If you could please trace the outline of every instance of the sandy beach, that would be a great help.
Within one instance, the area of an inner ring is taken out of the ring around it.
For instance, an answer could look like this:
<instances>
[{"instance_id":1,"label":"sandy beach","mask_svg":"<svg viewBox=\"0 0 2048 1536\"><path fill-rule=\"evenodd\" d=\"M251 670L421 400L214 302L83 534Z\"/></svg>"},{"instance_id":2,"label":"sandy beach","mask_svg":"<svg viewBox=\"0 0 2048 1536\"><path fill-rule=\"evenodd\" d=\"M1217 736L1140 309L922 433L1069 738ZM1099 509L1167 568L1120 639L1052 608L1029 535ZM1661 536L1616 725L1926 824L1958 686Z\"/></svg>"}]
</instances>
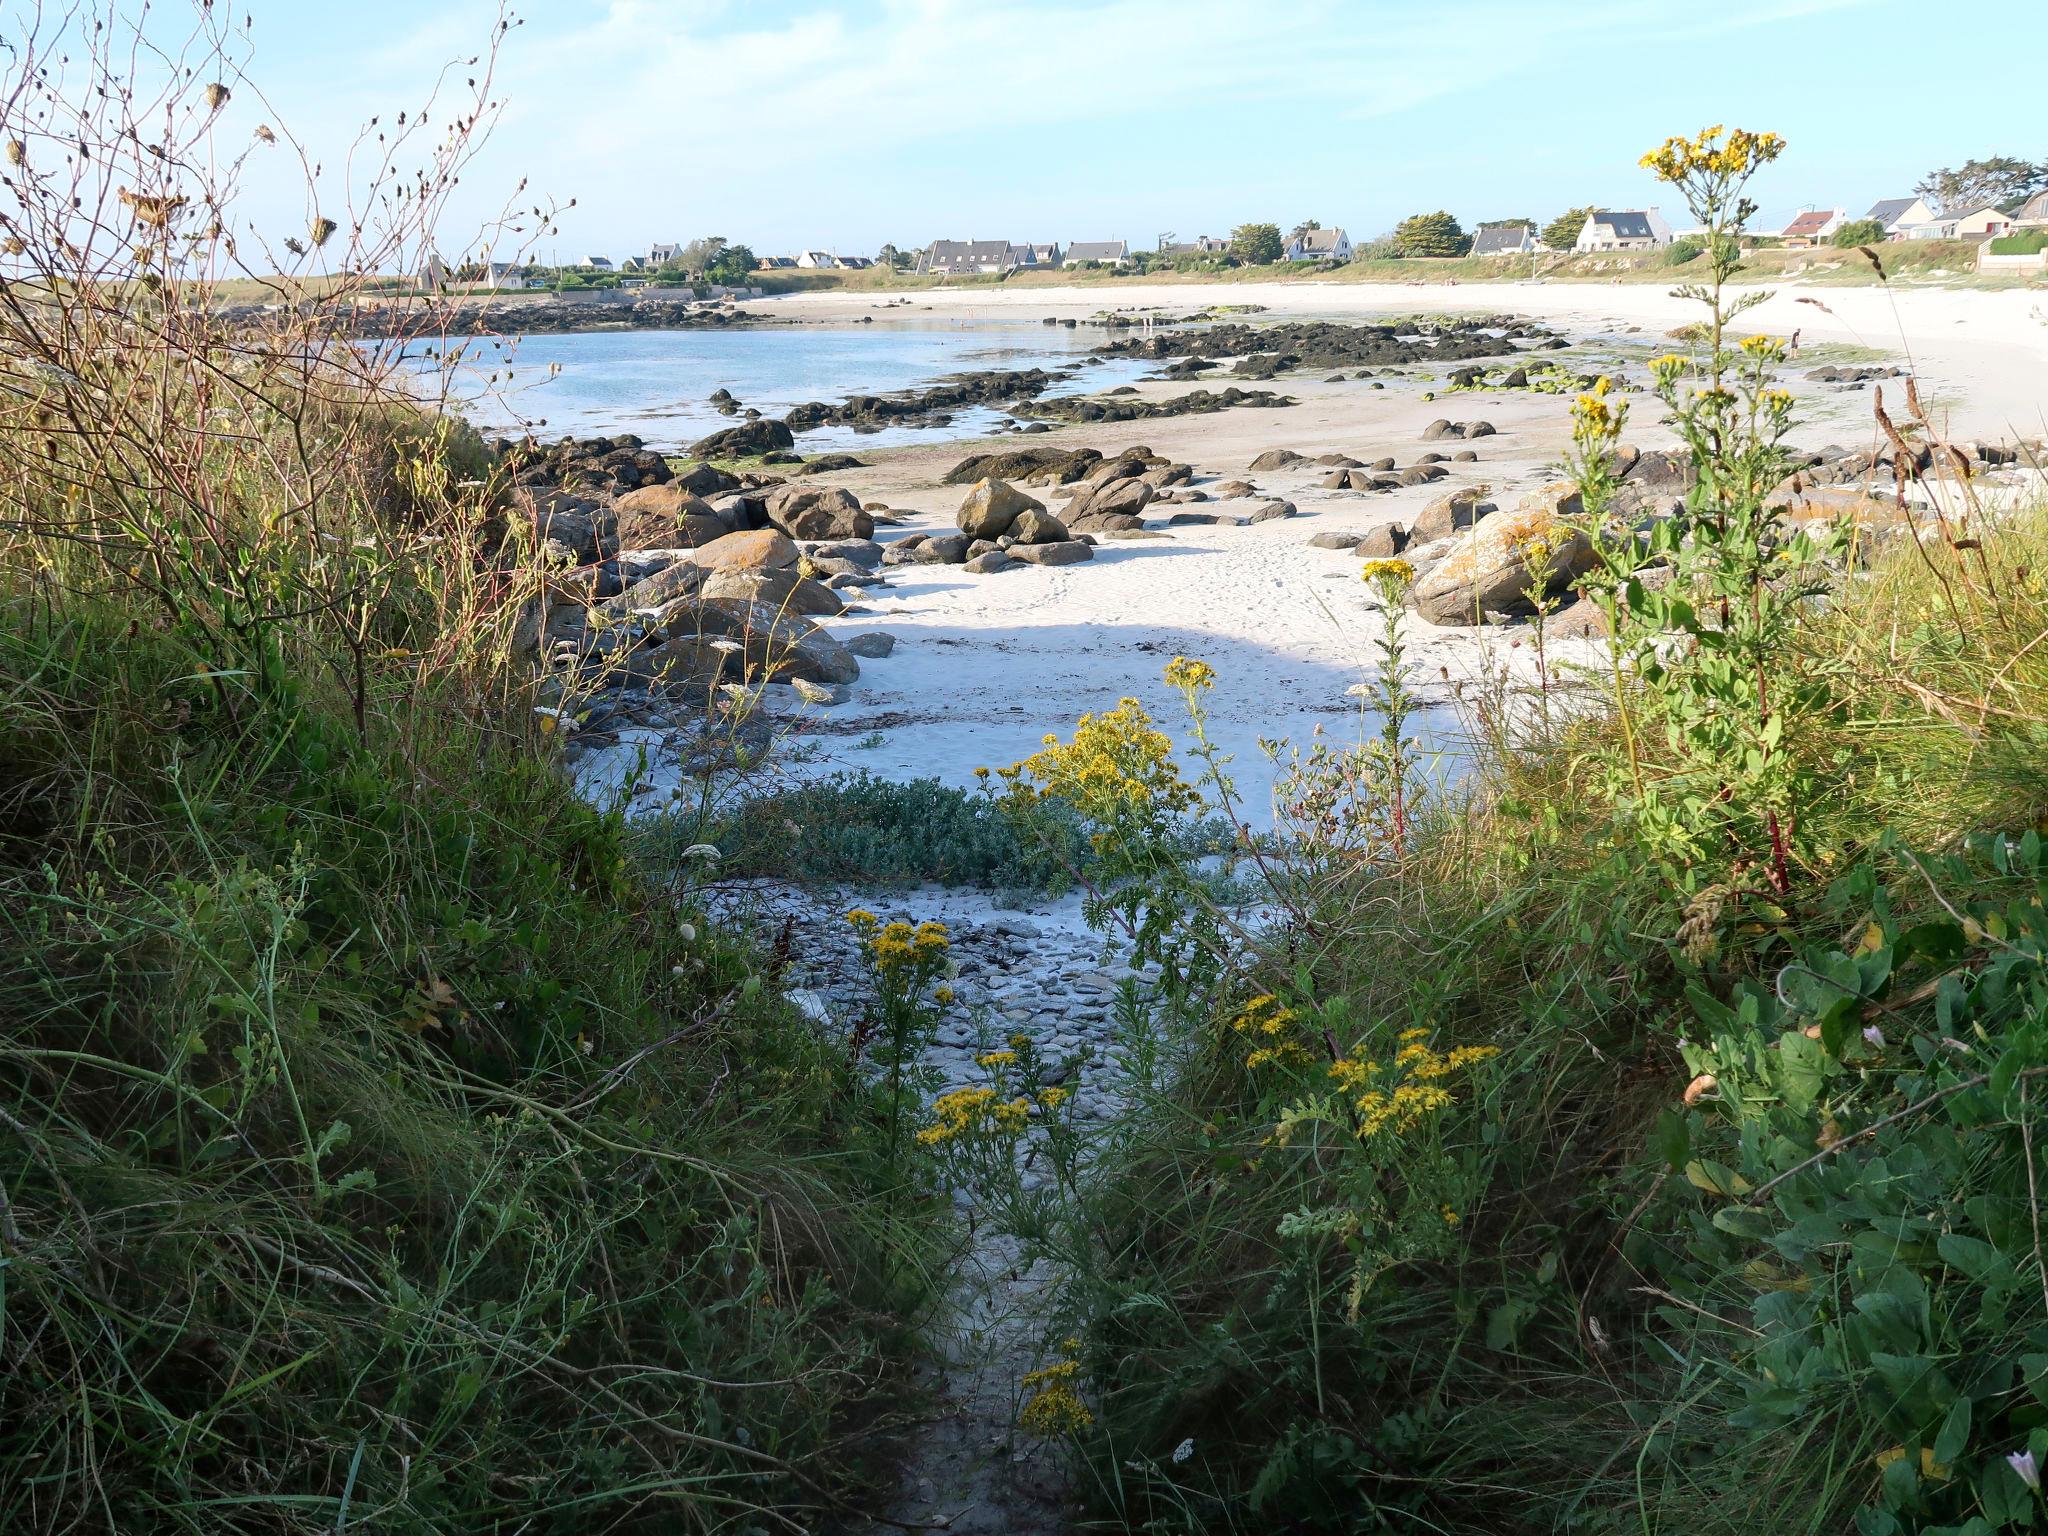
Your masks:
<instances>
[{"instance_id":1,"label":"sandy beach","mask_svg":"<svg viewBox=\"0 0 2048 1536\"><path fill-rule=\"evenodd\" d=\"M1103 544L1086 564L975 575L952 566L901 566L828 627L839 638L879 629L897 638L893 655L866 663L847 703L802 711L789 741L802 772L858 771L971 786L975 768L1013 763L1079 716L1133 697L1177 733L1185 717L1160 672L1176 654L1202 658L1217 670L1212 727L1258 820L1265 816L1276 764L1262 741L1354 740L1377 727L1351 690L1372 678L1375 617L1352 555L1311 545L1311 537L1406 522L1445 490L1478 484L1501 504L1553 478L1567 439L1568 397L1527 391L1468 391L1431 400L1429 368L1373 384L1290 373L1274 383L1299 404L1123 423L1063 425L1029 443L1094 447L1111 456L1138 443L1193 467L1197 491L1237 477L1296 505L1297 517L1247 526L1165 526L1173 512L1243 512L1251 501L1151 508L1159 541ZM2039 378L2048 375L2048 317L2026 293L1833 289L1810 295L1788 285L1743 318L1755 330L1800 335L1802 357L1785 371L1801 402L1797 443L1865 448L1877 443L1870 390L1808 384L1807 368L1847 357L1917 370L1924 399L1955 437L2040 437ZM1295 284L1218 289L1218 301L1266 306L1254 319L1372 319L1415 314L1515 314L1554 326L1577 344L1560 358L1581 369L1640 366L1699 306L1642 285L1379 287ZM1455 750L1460 712L1503 677L1526 690L1539 676L1529 625L1445 629L1413 620L1410 660L1426 710L1416 725L1425 742ZM857 293L790 296L756 306L774 319L825 324L907 317L978 322L1101 314L1105 295L1022 287L919 295L908 306ZM956 440L861 452L867 466L822 477L905 517L879 536L949 532L964 490L940 480L972 447ZM1247 474L1250 461L1270 448L1413 463L1426 445L1422 428L1441 416L1492 422L1476 462L1448 464L1450 479L1381 495L1323 489L1319 467ZM1112 307L1129 314L1187 315L1200 301L1185 288L1117 289ZM1634 394L1628 440L1648 450L1673 441L1654 396ZM1569 642L1550 647L1551 675L1567 684L1590 648ZM1171 398L1195 386L1158 380L1136 386L1142 398ZM657 766L649 804L677 781Z\"/></svg>"}]
</instances>

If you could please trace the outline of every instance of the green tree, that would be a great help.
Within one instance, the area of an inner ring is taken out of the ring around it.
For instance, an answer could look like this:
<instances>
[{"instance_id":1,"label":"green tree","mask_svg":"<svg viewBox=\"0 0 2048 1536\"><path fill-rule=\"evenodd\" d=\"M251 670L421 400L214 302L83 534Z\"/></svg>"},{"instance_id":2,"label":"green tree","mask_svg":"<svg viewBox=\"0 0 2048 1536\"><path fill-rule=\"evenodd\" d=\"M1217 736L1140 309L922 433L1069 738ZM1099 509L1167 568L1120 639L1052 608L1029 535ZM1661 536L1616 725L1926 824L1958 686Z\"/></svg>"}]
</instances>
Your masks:
<instances>
[{"instance_id":1,"label":"green tree","mask_svg":"<svg viewBox=\"0 0 2048 1536\"><path fill-rule=\"evenodd\" d=\"M1397 225L1393 236L1397 253L1404 258L1453 257L1464 255L1472 243L1455 218L1446 211L1414 214Z\"/></svg>"},{"instance_id":2,"label":"green tree","mask_svg":"<svg viewBox=\"0 0 2048 1536\"><path fill-rule=\"evenodd\" d=\"M1265 265L1280 261L1285 253L1285 246L1278 225L1271 223L1246 223L1233 230L1229 247L1231 255L1244 265Z\"/></svg>"},{"instance_id":3,"label":"green tree","mask_svg":"<svg viewBox=\"0 0 2048 1536\"><path fill-rule=\"evenodd\" d=\"M1311 218L1300 222L1291 230L1288 236L1288 242L1298 241L1306 234L1321 228L1320 222Z\"/></svg>"},{"instance_id":4,"label":"green tree","mask_svg":"<svg viewBox=\"0 0 2048 1536\"><path fill-rule=\"evenodd\" d=\"M1574 245L1588 217L1597 210L1590 206L1571 208L1541 230L1540 239L1545 246L1555 251L1568 250Z\"/></svg>"},{"instance_id":5,"label":"green tree","mask_svg":"<svg viewBox=\"0 0 2048 1536\"><path fill-rule=\"evenodd\" d=\"M876 259L878 264L893 271L902 270L912 265L913 259L910 254L899 249L892 243L887 243L881 247Z\"/></svg>"},{"instance_id":6,"label":"green tree","mask_svg":"<svg viewBox=\"0 0 2048 1536\"><path fill-rule=\"evenodd\" d=\"M721 241L715 254L703 268L703 278L714 283L733 286L744 285L759 262L750 248L742 244L727 244Z\"/></svg>"},{"instance_id":7,"label":"green tree","mask_svg":"<svg viewBox=\"0 0 2048 1536\"><path fill-rule=\"evenodd\" d=\"M1884 227L1878 220L1864 219L1844 223L1831 238L1835 246L1847 248L1884 242L1886 237Z\"/></svg>"},{"instance_id":8,"label":"green tree","mask_svg":"<svg viewBox=\"0 0 2048 1536\"><path fill-rule=\"evenodd\" d=\"M1943 213L1965 212L1989 204L2006 210L2017 206L2037 191L2048 188L2048 162L2032 163L2004 155L1982 160L1972 160L1955 169L1943 168L1932 172L1915 187L1915 192L1934 201Z\"/></svg>"}]
</instances>

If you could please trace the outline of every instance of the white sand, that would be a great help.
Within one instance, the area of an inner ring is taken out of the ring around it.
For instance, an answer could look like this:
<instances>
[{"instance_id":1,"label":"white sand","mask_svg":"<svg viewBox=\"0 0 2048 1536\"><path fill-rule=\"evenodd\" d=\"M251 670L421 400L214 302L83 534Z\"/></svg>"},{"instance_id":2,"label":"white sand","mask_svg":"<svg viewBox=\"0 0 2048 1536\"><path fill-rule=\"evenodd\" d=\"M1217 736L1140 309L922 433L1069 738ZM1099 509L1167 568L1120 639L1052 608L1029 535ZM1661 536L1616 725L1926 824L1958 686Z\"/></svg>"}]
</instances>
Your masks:
<instances>
[{"instance_id":1,"label":"white sand","mask_svg":"<svg viewBox=\"0 0 2048 1536\"><path fill-rule=\"evenodd\" d=\"M891 778L928 776L970 787L975 767L1007 765L1036 749L1044 735L1130 695L1179 734L1185 720L1160 671L1176 654L1201 658L1216 668L1215 736L1234 759L1257 820L1264 821L1272 773L1258 744L1263 736L1306 744L1317 729L1343 742L1378 728L1346 690L1372 677L1373 616L1352 555L1308 547L1311 534L1410 521L1426 502L1454 486L1484 481L1501 501L1548 479L1565 443L1566 398L1523 392L1420 398L1424 383L1389 380L1384 390L1297 374L1265 385L1299 399L1297 407L1077 426L991 445L1076 444L1114 453L1138 442L1195 467L1198 488L1245 475L1249 460L1268 447L1413 463L1422 451L1476 448L1480 463L1451 465L1451 479L1382 496L1319 490L1320 468L1251 476L1263 493L1293 500L1302 516L1250 527L1176 527L1169 542L1104 543L1089 563L975 576L954 567L897 567L857 612L827 622L839 637L882 628L899 640L893 657L866 662L849 704L809 712L792 740L814 753L806 771L866 769ZM2040 436L2042 380L2048 379L2048 324L2037 298L2021 292L1904 291L1813 289L1825 312L1785 287L1744 318L1755 329L1880 348L1919 368L1923 393L1957 436ZM1107 308L1186 314L1208 302L1267 305L1263 318L1365 318L1426 312L1513 313L1623 342L1653 343L1698 310L1655 287L1612 285L1366 286L1295 284L1086 290L1013 288L918 294L908 312L971 318L1093 314ZM1432 743L1451 739L1456 689L1472 699L1484 673L1507 669L1525 686L1535 676L1528 628L1445 629L1414 623L1412 666L1435 713L1417 726ZM867 453L872 466L830 480L912 515L901 531L948 532L963 491L937 482L971 447L955 442ZM1870 394L1808 387L1792 376L1803 397L1800 443L1874 444ZM769 301L777 316L826 322L885 312L880 296L842 292ZM1419 430L1437 416L1494 422L1498 436L1424 445ZM1655 399L1637 394L1628 438L1648 448L1671 441ZM1157 508L1157 527L1172 511L1247 511L1253 501ZM1146 397L1177 396L1196 384L1142 384Z\"/></svg>"}]
</instances>

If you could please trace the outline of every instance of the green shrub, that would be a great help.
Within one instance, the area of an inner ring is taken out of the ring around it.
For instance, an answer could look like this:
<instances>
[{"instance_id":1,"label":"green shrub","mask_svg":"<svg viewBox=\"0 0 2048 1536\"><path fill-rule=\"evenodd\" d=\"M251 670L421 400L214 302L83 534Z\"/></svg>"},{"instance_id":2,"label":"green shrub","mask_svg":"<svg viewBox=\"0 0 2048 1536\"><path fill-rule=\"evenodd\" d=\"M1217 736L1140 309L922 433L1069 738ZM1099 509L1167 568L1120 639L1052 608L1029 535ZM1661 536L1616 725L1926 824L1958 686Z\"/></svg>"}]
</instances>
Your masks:
<instances>
[{"instance_id":1,"label":"green shrub","mask_svg":"<svg viewBox=\"0 0 2048 1536\"><path fill-rule=\"evenodd\" d=\"M636 835L659 847L707 840L720 848L722 874L890 886L934 882L1014 890L1045 889L1062 879L1061 852L1077 860L1084 856L1077 832L1061 851L1024 843L992 802L929 778L899 783L864 772L838 775L747 801L726 821L708 831L681 820L648 823Z\"/></svg>"},{"instance_id":2,"label":"green shrub","mask_svg":"<svg viewBox=\"0 0 2048 1536\"><path fill-rule=\"evenodd\" d=\"M1831 238L1831 243L1838 247L1847 248L1885 243L1887 237L1884 227L1879 221L1872 219L1848 221L1840 226Z\"/></svg>"},{"instance_id":3,"label":"green shrub","mask_svg":"<svg viewBox=\"0 0 2048 1536\"><path fill-rule=\"evenodd\" d=\"M2033 255L2048 249L2048 229L2032 229L1994 238L1990 243L1991 253L1997 255Z\"/></svg>"}]
</instances>

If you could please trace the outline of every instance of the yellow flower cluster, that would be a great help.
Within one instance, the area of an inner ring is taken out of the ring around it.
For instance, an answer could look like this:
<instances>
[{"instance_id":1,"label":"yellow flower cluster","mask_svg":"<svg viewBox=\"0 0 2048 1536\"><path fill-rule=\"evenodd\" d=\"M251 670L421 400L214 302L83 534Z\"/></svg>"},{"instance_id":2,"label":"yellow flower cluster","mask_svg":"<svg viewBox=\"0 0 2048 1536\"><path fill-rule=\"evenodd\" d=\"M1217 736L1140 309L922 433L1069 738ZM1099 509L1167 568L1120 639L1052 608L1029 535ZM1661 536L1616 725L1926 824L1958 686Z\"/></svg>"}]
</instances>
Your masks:
<instances>
[{"instance_id":1,"label":"yellow flower cluster","mask_svg":"<svg viewBox=\"0 0 2048 1536\"><path fill-rule=\"evenodd\" d=\"M1740 344L1741 350L1752 358L1767 363L1779 363L1785 361L1786 345L1781 339L1765 335L1756 335L1744 339Z\"/></svg>"},{"instance_id":2,"label":"yellow flower cluster","mask_svg":"<svg viewBox=\"0 0 2048 1536\"><path fill-rule=\"evenodd\" d=\"M1049 1111L1055 1109L1070 1096L1070 1090L1061 1086L1049 1086L1039 1090L1038 1099L1040 1106Z\"/></svg>"},{"instance_id":3,"label":"yellow flower cluster","mask_svg":"<svg viewBox=\"0 0 2048 1536\"><path fill-rule=\"evenodd\" d=\"M1240 1034L1279 1035L1296 1017L1294 1010L1285 1006L1273 994L1261 994L1251 999L1241 1007L1231 1020L1231 1027Z\"/></svg>"},{"instance_id":4,"label":"yellow flower cluster","mask_svg":"<svg viewBox=\"0 0 2048 1536\"><path fill-rule=\"evenodd\" d=\"M1066 800L1083 817L1102 823L1117 823L1134 810L1155 810L1170 813L1193 809L1200 804L1200 794L1179 775L1170 738L1153 727L1150 718L1135 699L1125 698L1113 712L1083 715L1076 725L1072 743L1062 743L1054 733L1044 736L1044 749L1002 774L1015 792L1027 798L1034 794ZM1021 782L1026 778L1036 781L1036 789Z\"/></svg>"},{"instance_id":5,"label":"yellow flower cluster","mask_svg":"<svg viewBox=\"0 0 2048 1536\"><path fill-rule=\"evenodd\" d=\"M1368 583L1384 583L1399 587L1405 587L1413 581L1415 572L1412 564L1404 559L1394 557L1365 560L1361 568L1361 579Z\"/></svg>"},{"instance_id":6,"label":"yellow flower cluster","mask_svg":"<svg viewBox=\"0 0 2048 1536\"><path fill-rule=\"evenodd\" d=\"M977 1064L985 1068L1014 1065L1018 1061L1017 1051L1005 1049L986 1052L976 1058Z\"/></svg>"},{"instance_id":7,"label":"yellow flower cluster","mask_svg":"<svg viewBox=\"0 0 2048 1536\"><path fill-rule=\"evenodd\" d=\"M1790 392L1782 388L1772 388L1764 391L1760 397L1762 403L1768 410L1778 413L1787 413L1793 408L1794 398Z\"/></svg>"},{"instance_id":8,"label":"yellow flower cluster","mask_svg":"<svg viewBox=\"0 0 2048 1536\"><path fill-rule=\"evenodd\" d=\"M1240 1034L1262 1042L1249 1052L1245 1062L1247 1069L1256 1071L1263 1067L1306 1064L1312 1058L1298 1043L1281 1037L1295 1022L1297 1014L1271 994L1262 994L1251 999L1232 1017L1231 1028Z\"/></svg>"},{"instance_id":9,"label":"yellow flower cluster","mask_svg":"<svg viewBox=\"0 0 2048 1536\"><path fill-rule=\"evenodd\" d=\"M897 921L878 927L870 914L860 913L867 923L856 922L850 913L849 920L866 941L877 970L893 976L942 963L950 949L946 925L933 921L925 921L913 927L909 922Z\"/></svg>"},{"instance_id":10,"label":"yellow flower cluster","mask_svg":"<svg viewBox=\"0 0 2048 1536\"><path fill-rule=\"evenodd\" d=\"M1187 690L1212 687L1216 675L1212 667L1201 661L1177 656L1164 669L1164 679L1172 687Z\"/></svg>"},{"instance_id":11,"label":"yellow flower cluster","mask_svg":"<svg viewBox=\"0 0 2048 1536\"><path fill-rule=\"evenodd\" d=\"M1639 163L1667 183L1682 184L1690 180L1709 178L1741 180L1779 156L1786 146L1782 137L1774 133L1742 130L1727 131L1721 124L1703 130L1693 138L1671 137L1663 146L1644 155Z\"/></svg>"},{"instance_id":12,"label":"yellow flower cluster","mask_svg":"<svg viewBox=\"0 0 2048 1536\"><path fill-rule=\"evenodd\" d=\"M1094 1416L1079 1396L1075 1383L1080 1364L1070 1358L1027 1373L1021 1380L1022 1389L1033 1394L1020 1412L1018 1424L1028 1432L1043 1437L1080 1432L1093 1424Z\"/></svg>"},{"instance_id":13,"label":"yellow flower cluster","mask_svg":"<svg viewBox=\"0 0 2048 1536\"><path fill-rule=\"evenodd\" d=\"M938 1146L978 1130L991 1129L1004 1134L1018 1134L1026 1128L1031 1105L1028 1099L1001 1100L993 1088L981 1086L960 1089L941 1095L933 1104L934 1123L917 1133L918 1144L929 1147Z\"/></svg>"},{"instance_id":14,"label":"yellow flower cluster","mask_svg":"<svg viewBox=\"0 0 2048 1536\"><path fill-rule=\"evenodd\" d=\"M1462 1046L1441 1054L1427 1043L1427 1029L1404 1031L1390 1065L1352 1055L1333 1063L1327 1071L1359 1113L1359 1137L1368 1138L1390 1131L1398 1135L1411 1130L1454 1101L1442 1081L1497 1054L1497 1048L1488 1046Z\"/></svg>"}]
</instances>

